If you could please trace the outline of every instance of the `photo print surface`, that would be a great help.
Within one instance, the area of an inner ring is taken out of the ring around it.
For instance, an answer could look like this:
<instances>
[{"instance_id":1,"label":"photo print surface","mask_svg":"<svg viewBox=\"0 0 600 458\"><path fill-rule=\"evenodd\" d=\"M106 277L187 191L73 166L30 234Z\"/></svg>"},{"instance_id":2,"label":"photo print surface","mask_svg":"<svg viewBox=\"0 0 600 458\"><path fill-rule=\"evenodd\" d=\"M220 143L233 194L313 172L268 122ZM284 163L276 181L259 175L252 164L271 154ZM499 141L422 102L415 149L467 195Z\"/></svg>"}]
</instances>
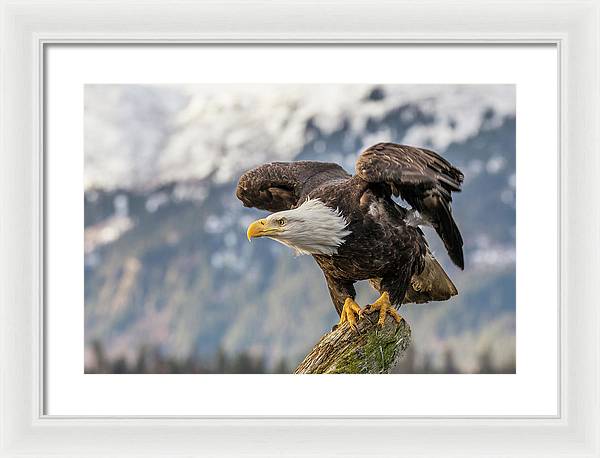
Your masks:
<instances>
[{"instance_id":1,"label":"photo print surface","mask_svg":"<svg viewBox=\"0 0 600 458\"><path fill-rule=\"evenodd\" d=\"M299 255L294 248L262 237L249 240L249 226L273 212L243 206L235 191L241 176L252 168L274 161L318 161L335 163L353 176L361 151L380 143L392 143L433 150L465 175L460 192L452 192L451 212L463 238L464 271L456 267L435 228L416 220L432 253L459 292L448 300L405 304L398 310L412 329L411 344L393 366L391 373L514 373L516 369L515 320L515 123L515 85L333 85L276 85L101 85L85 85L85 173L85 373L292 373L318 340L339 322L323 273L311 255ZM356 283L356 303L362 307L375 302L380 295L366 280ZM390 197L402 208L411 208L402 195Z\"/></svg>"}]
</instances>

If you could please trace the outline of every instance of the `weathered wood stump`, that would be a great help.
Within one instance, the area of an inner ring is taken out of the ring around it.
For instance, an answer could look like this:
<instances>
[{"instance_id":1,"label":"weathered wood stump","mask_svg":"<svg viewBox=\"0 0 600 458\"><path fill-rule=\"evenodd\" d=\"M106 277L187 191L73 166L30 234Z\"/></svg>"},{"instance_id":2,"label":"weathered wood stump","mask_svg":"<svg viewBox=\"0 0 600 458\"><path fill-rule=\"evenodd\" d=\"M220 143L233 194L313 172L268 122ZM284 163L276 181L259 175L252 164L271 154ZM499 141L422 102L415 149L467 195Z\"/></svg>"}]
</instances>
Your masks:
<instances>
[{"instance_id":1,"label":"weathered wood stump","mask_svg":"<svg viewBox=\"0 0 600 458\"><path fill-rule=\"evenodd\" d=\"M358 373L369 374L389 373L399 358L405 353L411 342L411 329L404 319L398 324L389 315L382 329L377 325L378 313L367 314L358 321L357 331L352 330L348 323L344 323L323 336L295 370L294 374L332 374L339 373L354 374Z\"/></svg>"}]
</instances>

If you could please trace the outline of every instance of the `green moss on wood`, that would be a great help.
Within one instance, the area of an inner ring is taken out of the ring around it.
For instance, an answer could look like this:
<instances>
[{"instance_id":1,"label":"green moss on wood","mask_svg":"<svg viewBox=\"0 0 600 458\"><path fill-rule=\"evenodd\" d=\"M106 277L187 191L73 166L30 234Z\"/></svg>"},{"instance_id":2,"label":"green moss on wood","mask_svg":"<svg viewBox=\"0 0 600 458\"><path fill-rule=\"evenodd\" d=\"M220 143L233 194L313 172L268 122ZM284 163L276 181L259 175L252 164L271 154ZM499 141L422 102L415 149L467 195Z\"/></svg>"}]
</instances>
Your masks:
<instances>
[{"instance_id":1,"label":"green moss on wood","mask_svg":"<svg viewBox=\"0 0 600 458\"><path fill-rule=\"evenodd\" d=\"M389 373L394 366L397 360L406 350L410 344L411 336L410 328L404 320L397 325L390 317L383 328L378 327L374 319L365 317L365 319L360 320L357 332L344 325L325 335L307 356L297 369L295 373L361 374Z\"/></svg>"}]
</instances>

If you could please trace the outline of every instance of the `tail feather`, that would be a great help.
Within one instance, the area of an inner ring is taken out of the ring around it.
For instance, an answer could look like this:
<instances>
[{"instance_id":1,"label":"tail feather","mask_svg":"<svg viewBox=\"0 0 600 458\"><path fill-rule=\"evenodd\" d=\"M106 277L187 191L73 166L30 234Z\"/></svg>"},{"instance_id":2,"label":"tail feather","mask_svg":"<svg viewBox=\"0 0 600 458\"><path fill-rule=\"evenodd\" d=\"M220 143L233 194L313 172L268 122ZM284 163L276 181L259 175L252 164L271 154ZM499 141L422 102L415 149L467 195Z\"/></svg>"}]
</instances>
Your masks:
<instances>
[{"instance_id":1,"label":"tail feather","mask_svg":"<svg viewBox=\"0 0 600 458\"><path fill-rule=\"evenodd\" d=\"M403 303L424 303L432 301L444 301L458 294L458 290L441 266L429 251L425 258L425 266L422 272L418 275L413 275Z\"/></svg>"}]
</instances>

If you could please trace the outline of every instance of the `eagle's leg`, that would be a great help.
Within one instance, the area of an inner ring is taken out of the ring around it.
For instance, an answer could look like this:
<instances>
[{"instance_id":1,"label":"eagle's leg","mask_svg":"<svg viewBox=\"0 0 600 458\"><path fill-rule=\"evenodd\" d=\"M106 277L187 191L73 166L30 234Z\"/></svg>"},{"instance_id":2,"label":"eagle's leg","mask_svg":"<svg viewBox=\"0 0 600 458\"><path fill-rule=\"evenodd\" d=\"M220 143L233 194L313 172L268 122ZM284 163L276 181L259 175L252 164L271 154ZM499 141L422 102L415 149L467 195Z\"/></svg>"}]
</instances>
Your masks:
<instances>
[{"instance_id":1,"label":"eagle's leg","mask_svg":"<svg viewBox=\"0 0 600 458\"><path fill-rule=\"evenodd\" d=\"M351 297L347 297L345 300L340 317L340 322L339 320L338 326L346 322L348 322L351 328L356 331L357 329L356 325L357 317L360 318L363 316L363 310Z\"/></svg>"},{"instance_id":2,"label":"eagle's leg","mask_svg":"<svg viewBox=\"0 0 600 458\"><path fill-rule=\"evenodd\" d=\"M385 322L386 316L388 314L392 316L394 320L398 323L403 319L391 303L388 292L383 292L379 298L372 304L365 308L365 312L368 313L379 310L378 326L383 327Z\"/></svg>"}]
</instances>

